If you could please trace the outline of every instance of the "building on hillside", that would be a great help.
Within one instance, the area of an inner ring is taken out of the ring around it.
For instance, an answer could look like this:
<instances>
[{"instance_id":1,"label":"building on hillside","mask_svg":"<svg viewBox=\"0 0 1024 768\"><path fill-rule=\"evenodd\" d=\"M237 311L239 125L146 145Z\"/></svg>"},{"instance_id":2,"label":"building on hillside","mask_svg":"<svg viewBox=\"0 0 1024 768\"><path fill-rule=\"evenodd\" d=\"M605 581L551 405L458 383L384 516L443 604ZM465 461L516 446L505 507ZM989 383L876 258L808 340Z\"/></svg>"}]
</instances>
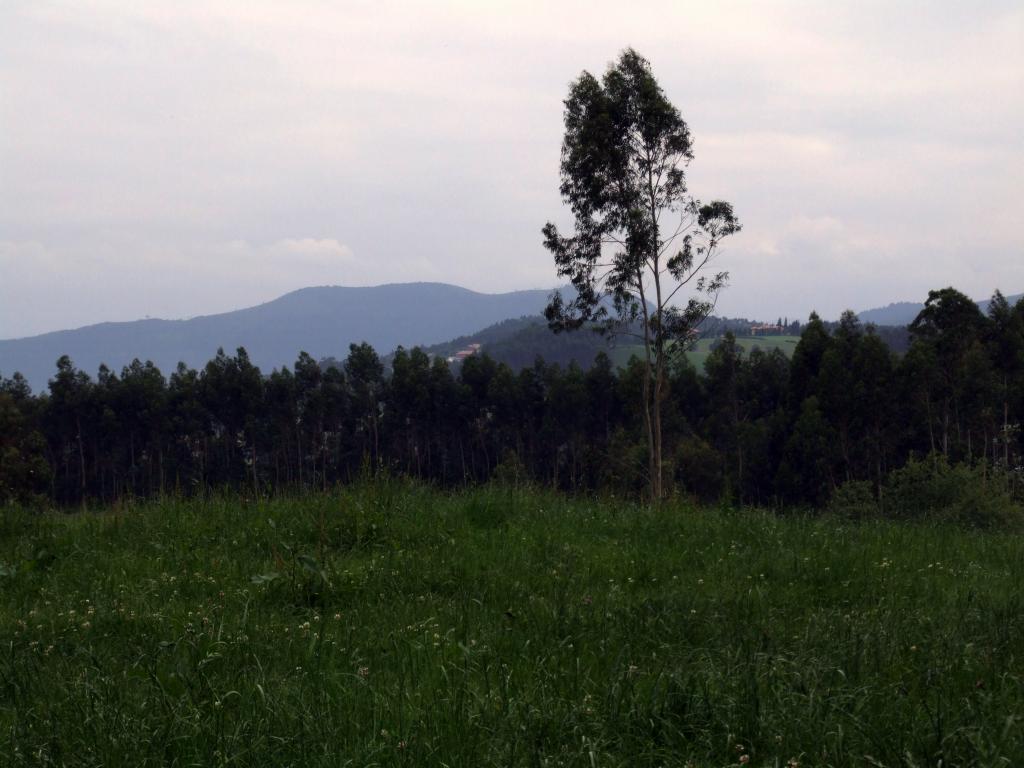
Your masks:
<instances>
[{"instance_id":1,"label":"building on hillside","mask_svg":"<svg viewBox=\"0 0 1024 768\"><path fill-rule=\"evenodd\" d=\"M448 363L460 362L479 353L481 347L481 343L472 343L447 358Z\"/></svg>"},{"instance_id":2,"label":"building on hillside","mask_svg":"<svg viewBox=\"0 0 1024 768\"><path fill-rule=\"evenodd\" d=\"M782 325L772 324L759 324L750 326L750 334L753 336L763 336L784 335L784 328Z\"/></svg>"}]
</instances>

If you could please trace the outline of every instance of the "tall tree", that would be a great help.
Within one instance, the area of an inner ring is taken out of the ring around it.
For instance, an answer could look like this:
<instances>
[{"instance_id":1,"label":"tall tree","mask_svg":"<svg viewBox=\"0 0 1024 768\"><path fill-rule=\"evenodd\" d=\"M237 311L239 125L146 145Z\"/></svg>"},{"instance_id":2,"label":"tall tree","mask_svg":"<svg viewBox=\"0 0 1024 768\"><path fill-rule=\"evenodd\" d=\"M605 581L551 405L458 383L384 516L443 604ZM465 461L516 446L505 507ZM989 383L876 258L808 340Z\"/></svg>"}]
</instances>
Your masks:
<instances>
[{"instance_id":1,"label":"tall tree","mask_svg":"<svg viewBox=\"0 0 1024 768\"><path fill-rule=\"evenodd\" d=\"M989 342L991 353L1000 381L1002 433L1000 442L1003 464L1009 467L1009 453L1011 428L1010 409L1014 382L1018 381L1024 369L1024 299L1019 300L1016 306L1011 306L1001 292L997 290L990 301L988 315L991 322Z\"/></svg>"},{"instance_id":2,"label":"tall tree","mask_svg":"<svg viewBox=\"0 0 1024 768\"><path fill-rule=\"evenodd\" d=\"M75 497L77 484L77 499L84 504L87 487L85 448L85 429L88 425L93 405L92 398L93 383L86 373L77 369L66 354L57 360L57 374L49 382L50 397L48 402L49 432L53 439L53 452L63 463L63 493L58 492L58 499L67 500ZM77 464L77 478L71 467Z\"/></svg>"},{"instance_id":3,"label":"tall tree","mask_svg":"<svg viewBox=\"0 0 1024 768\"><path fill-rule=\"evenodd\" d=\"M648 452L650 494L655 501L662 497L662 435L661 408L670 357L685 348L691 330L710 313L717 293L726 284L727 273L702 274L723 238L741 229L730 204L722 201L703 204L689 194L684 170L693 156L690 131L679 111L667 98L651 72L650 63L632 49L626 49L600 80L585 70L571 86L565 105L560 192L575 216L575 234L565 237L552 222L543 227L544 244L553 254L559 275L570 280L577 294L567 303L557 293L545 312L551 328L558 332L591 324L602 332L636 333L644 347L643 412ZM697 291L683 308L673 300L685 286Z\"/></svg>"},{"instance_id":4,"label":"tall tree","mask_svg":"<svg viewBox=\"0 0 1024 768\"><path fill-rule=\"evenodd\" d=\"M375 350L366 341L359 344L350 344L350 353L344 364L344 369L351 391L351 399L357 421L357 430L362 436L362 455L376 471L380 464L380 445L379 428L385 389L384 368Z\"/></svg>"},{"instance_id":5,"label":"tall tree","mask_svg":"<svg viewBox=\"0 0 1024 768\"><path fill-rule=\"evenodd\" d=\"M991 322L980 310L975 302L964 294L949 287L940 290L930 291L924 306L908 328L915 345L920 345L931 352L937 372L937 385L930 394L941 406L941 422L942 452L949 457L951 439L955 440L959 450L964 439L964 427L961 410L967 379L965 367L972 346L988 335L988 327Z\"/></svg>"},{"instance_id":6,"label":"tall tree","mask_svg":"<svg viewBox=\"0 0 1024 768\"><path fill-rule=\"evenodd\" d=\"M16 372L11 379L0 378L0 505L12 501L31 502L42 498L48 489L51 478L51 467L47 460L45 438L36 428L33 419L36 403L31 396L31 391L25 379Z\"/></svg>"}]
</instances>

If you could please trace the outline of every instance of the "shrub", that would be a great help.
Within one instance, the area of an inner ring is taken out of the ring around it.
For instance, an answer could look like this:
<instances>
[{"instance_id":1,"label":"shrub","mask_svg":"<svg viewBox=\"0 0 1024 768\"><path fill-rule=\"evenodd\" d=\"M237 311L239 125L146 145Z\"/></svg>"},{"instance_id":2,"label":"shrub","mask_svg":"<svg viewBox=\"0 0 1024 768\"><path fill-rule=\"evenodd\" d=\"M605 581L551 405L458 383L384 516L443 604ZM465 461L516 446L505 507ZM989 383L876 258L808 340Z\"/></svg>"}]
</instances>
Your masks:
<instances>
[{"instance_id":1,"label":"shrub","mask_svg":"<svg viewBox=\"0 0 1024 768\"><path fill-rule=\"evenodd\" d=\"M505 488L525 488L530 486L529 474L527 469L516 452L508 449L502 459L495 467L492 473L492 479L496 485Z\"/></svg>"},{"instance_id":2,"label":"shrub","mask_svg":"<svg viewBox=\"0 0 1024 768\"><path fill-rule=\"evenodd\" d=\"M870 519L878 516L880 511L874 488L874 483L867 481L850 481L837 488L829 502L828 511L833 514L846 518L854 520Z\"/></svg>"},{"instance_id":3,"label":"shrub","mask_svg":"<svg viewBox=\"0 0 1024 768\"><path fill-rule=\"evenodd\" d=\"M1008 493L1006 485L994 470L986 464L971 465L963 464L950 465L945 456L933 454L921 460L912 459L902 468L890 474L885 486L884 511L887 516L905 520L938 519L976 528L997 528L1018 527L1024 518L1024 513Z\"/></svg>"}]
</instances>

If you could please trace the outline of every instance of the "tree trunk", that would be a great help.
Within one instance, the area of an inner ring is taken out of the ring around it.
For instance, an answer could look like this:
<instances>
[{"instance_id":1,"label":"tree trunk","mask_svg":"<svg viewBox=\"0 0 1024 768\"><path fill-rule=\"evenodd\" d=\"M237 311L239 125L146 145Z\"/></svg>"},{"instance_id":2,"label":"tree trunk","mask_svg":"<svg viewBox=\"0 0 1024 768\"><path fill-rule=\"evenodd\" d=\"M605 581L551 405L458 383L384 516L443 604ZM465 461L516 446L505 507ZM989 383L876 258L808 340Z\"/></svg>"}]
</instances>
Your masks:
<instances>
[{"instance_id":1,"label":"tree trunk","mask_svg":"<svg viewBox=\"0 0 1024 768\"><path fill-rule=\"evenodd\" d=\"M641 271L637 277L637 285L642 307L645 354L644 374L642 395L644 420L648 446L649 464L648 468L650 493L653 504L660 501L660 455L657 450L656 445L652 414L652 403L651 380L652 373L651 350L652 344L650 326L651 320L649 315L643 283L643 275ZM660 416L660 408L656 415Z\"/></svg>"},{"instance_id":2,"label":"tree trunk","mask_svg":"<svg viewBox=\"0 0 1024 768\"><path fill-rule=\"evenodd\" d=\"M1009 468L1009 457L1008 453L1009 445L1009 434L1008 411L1008 402L1005 398L1006 389L1004 386L1004 417L1003 426L1004 460L1005 467Z\"/></svg>"},{"instance_id":3,"label":"tree trunk","mask_svg":"<svg viewBox=\"0 0 1024 768\"><path fill-rule=\"evenodd\" d=\"M656 352L656 361L653 403L654 441L654 461L655 469L653 490L655 501L660 502L663 497L663 445L661 407L663 395L664 373L664 351L659 348Z\"/></svg>"},{"instance_id":4,"label":"tree trunk","mask_svg":"<svg viewBox=\"0 0 1024 768\"><path fill-rule=\"evenodd\" d=\"M931 453L935 453L936 449L933 420L931 408L931 403L930 394L927 392L925 397L926 403L926 412L929 432L930 448Z\"/></svg>"},{"instance_id":5,"label":"tree trunk","mask_svg":"<svg viewBox=\"0 0 1024 768\"><path fill-rule=\"evenodd\" d=\"M83 441L80 417L76 417L77 439L79 452L80 468L80 484L81 502L84 506L85 502L86 488L86 467L84 453L84 445Z\"/></svg>"}]
</instances>

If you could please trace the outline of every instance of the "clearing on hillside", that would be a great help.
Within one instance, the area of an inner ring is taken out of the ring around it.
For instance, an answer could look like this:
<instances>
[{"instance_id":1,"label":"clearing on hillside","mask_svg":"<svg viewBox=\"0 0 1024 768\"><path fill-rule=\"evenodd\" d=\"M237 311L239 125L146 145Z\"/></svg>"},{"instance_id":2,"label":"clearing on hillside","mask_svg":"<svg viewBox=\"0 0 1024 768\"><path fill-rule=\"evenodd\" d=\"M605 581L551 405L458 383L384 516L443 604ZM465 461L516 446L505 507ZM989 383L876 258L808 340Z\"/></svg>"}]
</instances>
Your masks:
<instances>
[{"instance_id":1,"label":"clearing on hillside","mask_svg":"<svg viewBox=\"0 0 1024 768\"><path fill-rule=\"evenodd\" d=\"M748 354L756 348L766 352L779 348L789 359L801 337L797 336L749 336L747 337L736 337L736 343ZM703 338L698 340L693 349L687 352L687 359L699 372L703 372L705 361L715 345L722 340L718 338ZM640 345L623 345L611 348L609 355L615 365L625 367L632 356L641 356L644 348Z\"/></svg>"}]
</instances>

